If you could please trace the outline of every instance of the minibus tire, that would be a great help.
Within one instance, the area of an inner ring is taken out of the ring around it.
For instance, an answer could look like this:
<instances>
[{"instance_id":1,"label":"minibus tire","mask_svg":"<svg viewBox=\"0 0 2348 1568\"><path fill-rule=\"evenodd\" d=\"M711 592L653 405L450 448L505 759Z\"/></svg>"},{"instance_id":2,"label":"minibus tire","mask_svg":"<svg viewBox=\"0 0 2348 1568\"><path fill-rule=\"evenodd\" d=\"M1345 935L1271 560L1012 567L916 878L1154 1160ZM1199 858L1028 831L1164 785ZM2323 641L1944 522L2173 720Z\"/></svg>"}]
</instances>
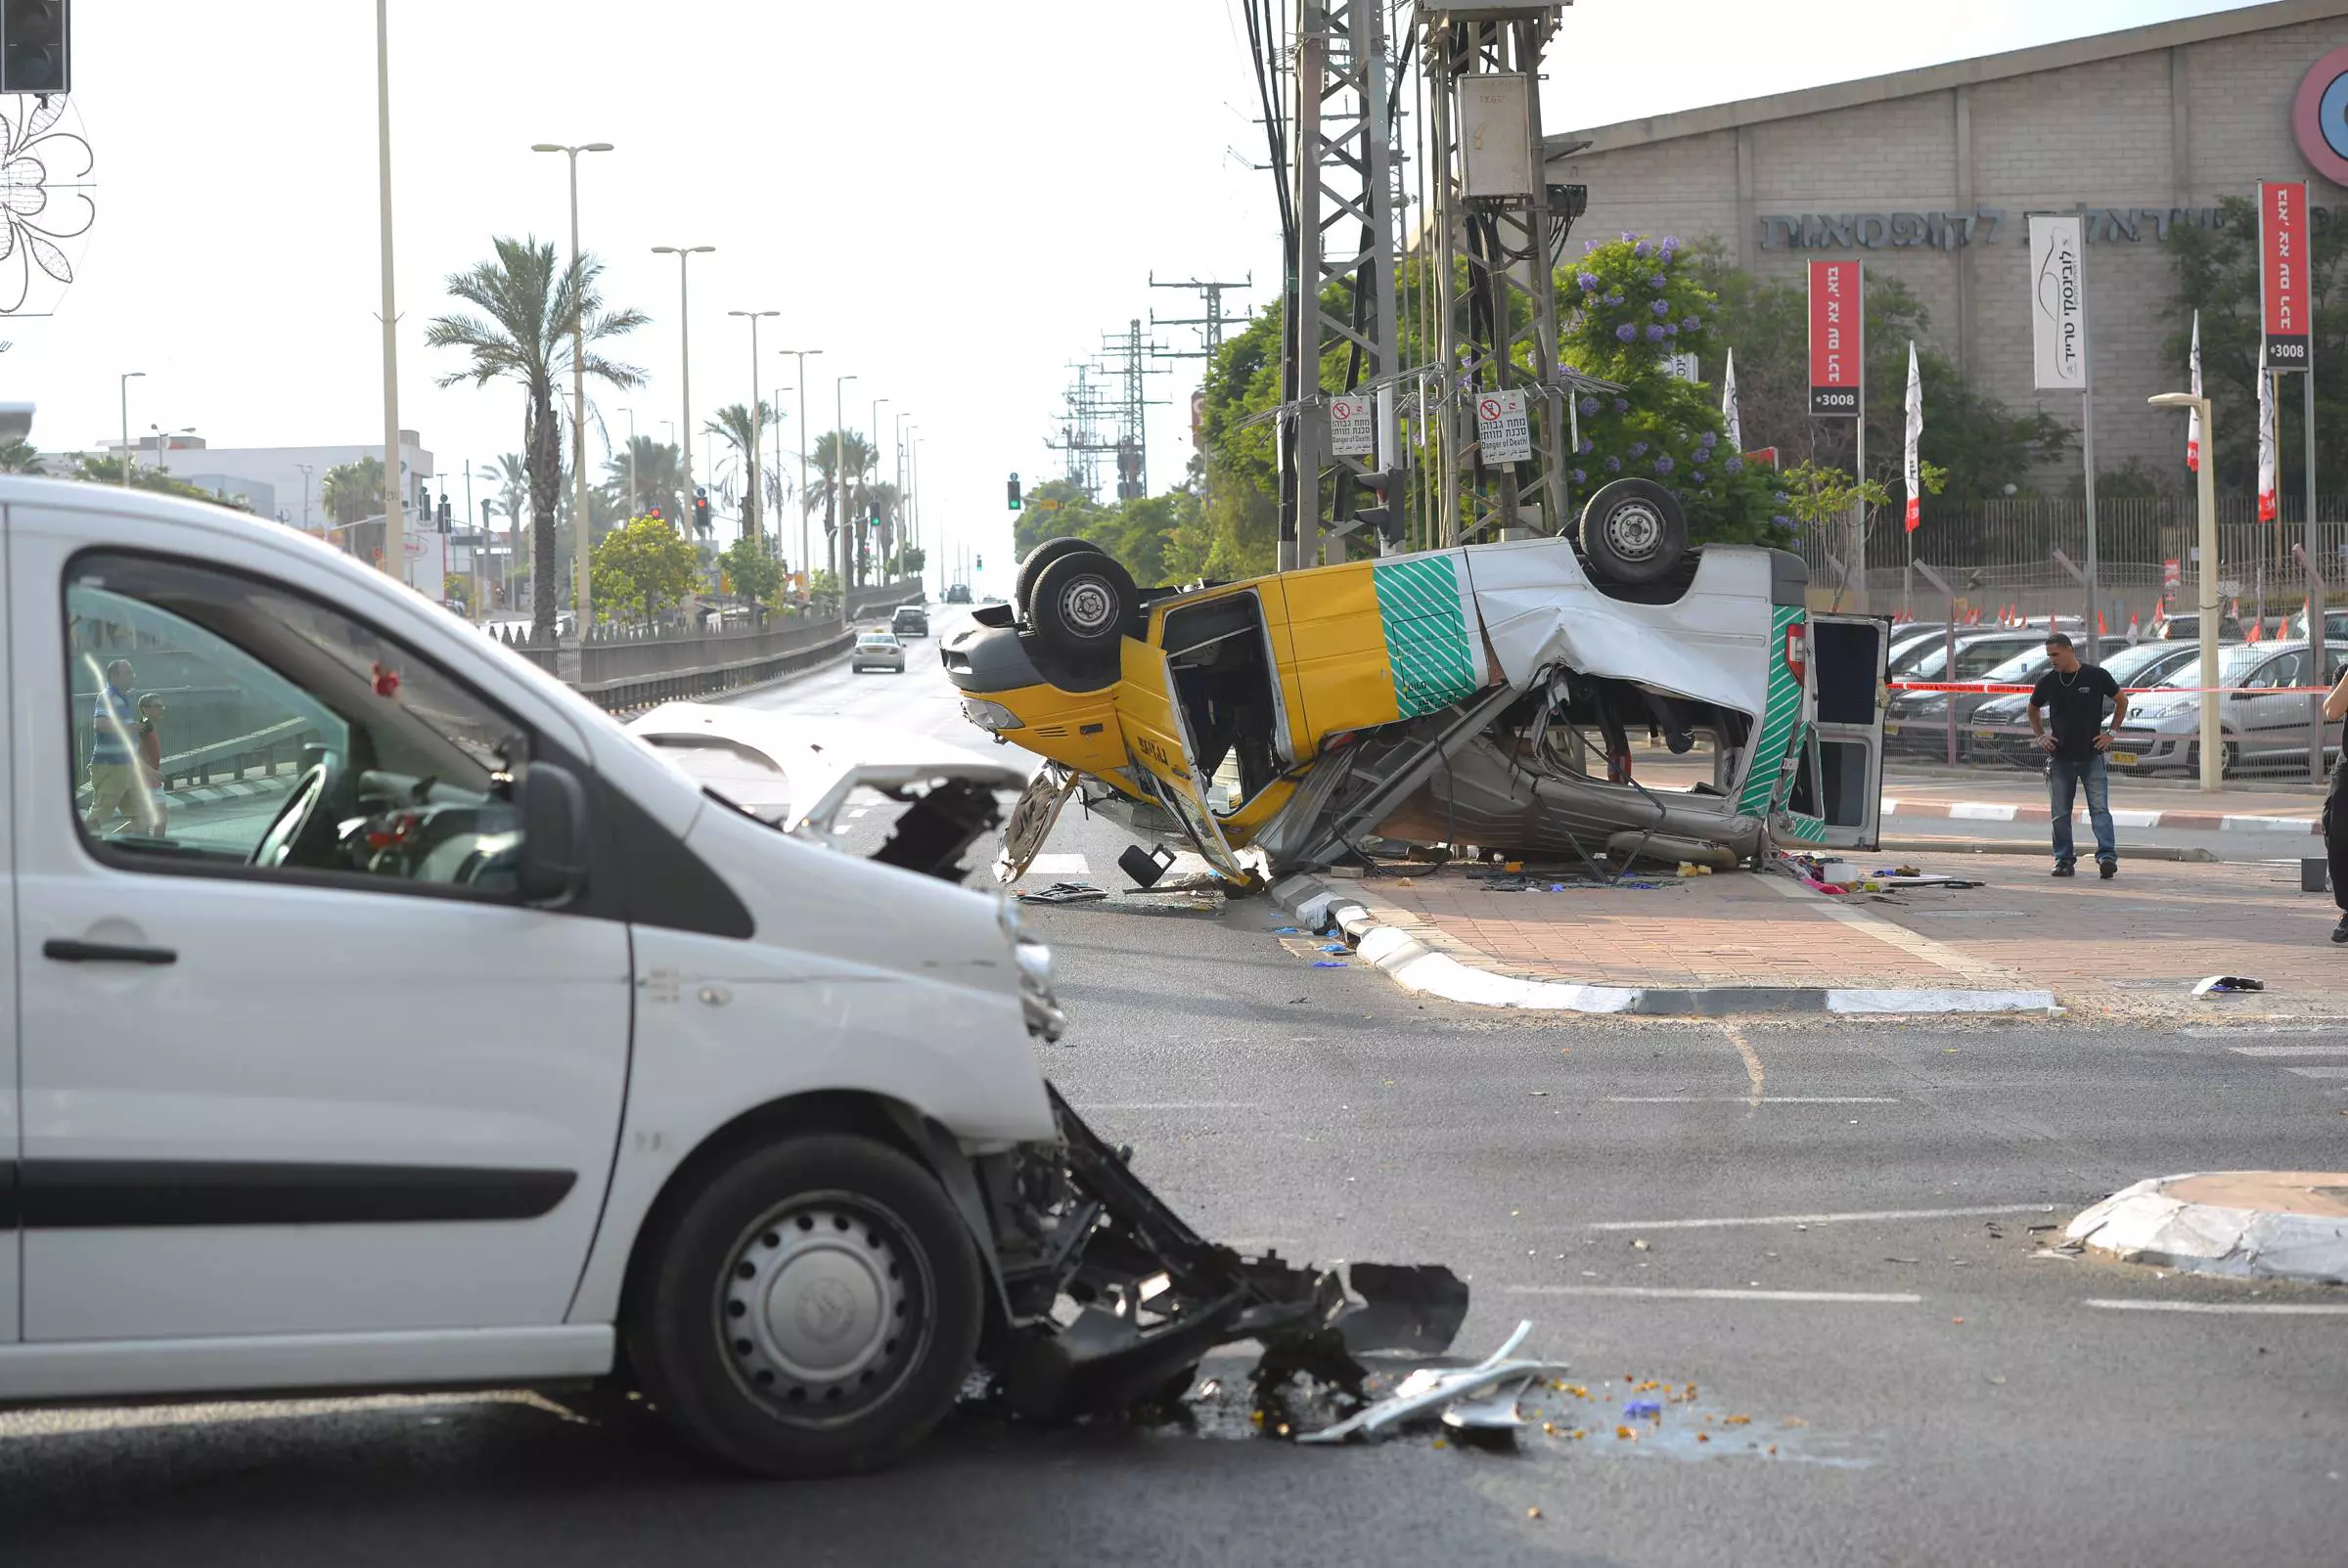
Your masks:
<instances>
[{"instance_id":1,"label":"minibus tire","mask_svg":"<svg viewBox=\"0 0 2348 1568\"><path fill-rule=\"evenodd\" d=\"M1094 542L1070 536L1060 536L1041 542L1018 565L1015 582L1014 606L1019 618L1027 618L1033 586L1043 570L1055 560L1071 554L1086 553L1106 554Z\"/></svg>"},{"instance_id":2,"label":"minibus tire","mask_svg":"<svg viewBox=\"0 0 2348 1568\"><path fill-rule=\"evenodd\" d=\"M657 1410L689 1444L722 1462L759 1474L795 1477L852 1473L890 1464L920 1443L953 1408L972 1367L984 1314L981 1274L969 1232L935 1178L903 1152L853 1135L810 1135L758 1146L717 1171L675 1213L631 1306L626 1331L630 1364Z\"/></svg>"},{"instance_id":3,"label":"minibus tire","mask_svg":"<svg viewBox=\"0 0 2348 1568\"><path fill-rule=\"evenodd\" d=\"M1139 594L1130 575L1114 559L1102 552L1067 553L1048 564L1035 580L1027 619L1041 646L1087 670L1114 672L1119 666L1121 640L1140 633Z\"/></svg>"},{"instance_id":4,"label":"minibus tire","mask_svg":"<svg viewBox=\"0 0 2348 1568\"><path fill-rule=\"evenodd\" d=\"M1584 508L1578 532L1592 574L1605 582L1624 585L1650 583L1669 574L1688 550L1688 526L1679 498L1659 483L1642 478L1617 478L1598 488Z\"/></svg>"}]
</instances>

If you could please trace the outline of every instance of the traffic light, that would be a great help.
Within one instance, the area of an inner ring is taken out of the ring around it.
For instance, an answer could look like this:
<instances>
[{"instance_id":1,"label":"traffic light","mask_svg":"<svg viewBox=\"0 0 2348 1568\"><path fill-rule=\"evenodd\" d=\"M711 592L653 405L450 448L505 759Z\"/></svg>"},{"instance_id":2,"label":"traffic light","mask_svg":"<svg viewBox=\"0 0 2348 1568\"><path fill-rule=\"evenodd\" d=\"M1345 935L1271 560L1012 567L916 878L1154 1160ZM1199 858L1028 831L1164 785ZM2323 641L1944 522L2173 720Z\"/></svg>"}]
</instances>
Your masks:
<instances>
[{"instance_id":1,"label":"traffic light","mask_svg":"<svg viewBox=\"0 0 2348 1568\"><path fill-rule=\"evenodd\" d=\"M974 558L974 569L983 570L983 556L978 556Z\"/></svg>"},{"instance_id":2,"label":"traffic light","mask_svg":"<svg viewBox=\"0 0 2348 1568\"><path fill-rule=\"evenodd\" d=\"M0 0L0 94L48 94L69 92L68 0Z\"/></svg>"},{"instance_id":3,"label":"traffic light","mask_svg":"<svg viewBox=\"0 0 2348 1568\"><path fill-rule=\"evenodd\" d=\"M1016 512L1022 509L1022 494L1018 475L1015 472L1010 475L1007 490L1009 510Z\"/></svg>"},{"instance_id":4,"label":"traffic light","mask_svg":"<svg viewBox=\"0 0 2348 1568\"><path fill-rule=\"evenodd\" d=\"M452 517L449 498L445 492L439 498L436 516L438 532L443 535L452 534Z\"/></svg>"},{"instance_id":5,"label":"traffic light","mask_svg":"<svg viewBox=\"0 0 2348 1568\"><path fill-rule=\"evenodd\" d=\"M694 527L698 533L709 534L712 528L710 504L704 487L697 486L692 504Z\"/></svg>"},{"instance_id":6,"label":"traffic light","mask_svg":"<svg viewBox=\"0 0 2348 1568\"><path fill-rule=\"evenodd\" d=\"M1402 510L1396 499L1404 487L1407 475L1402 470L1362 474L1355 483L1370 493L1371 505L1355 504L1350 507L1351 524L1371 526L1389 545L1400 544L1403 530Z\"/></svg>"}]
</instances>

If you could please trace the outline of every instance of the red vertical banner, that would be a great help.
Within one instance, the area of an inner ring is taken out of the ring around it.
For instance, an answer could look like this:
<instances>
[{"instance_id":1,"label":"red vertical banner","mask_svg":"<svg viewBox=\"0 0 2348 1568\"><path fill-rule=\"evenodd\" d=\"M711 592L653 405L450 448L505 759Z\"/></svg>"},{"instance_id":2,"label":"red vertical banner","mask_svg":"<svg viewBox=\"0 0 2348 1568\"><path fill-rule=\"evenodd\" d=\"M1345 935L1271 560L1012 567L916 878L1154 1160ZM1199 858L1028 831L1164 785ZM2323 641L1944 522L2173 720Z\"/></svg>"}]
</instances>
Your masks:
<instances>
[{"instance_id":1,"label":"red vertical banner","mask_svg":"<svg viewBox=\"0 0 2348 1568\"><path fill-rule=\"evenodd\" d=\"M2304 370L2309 367L2312 314L2307 188L2304 182L2261 182L2258 188L2260 284L2266 366L2272 370Z\"/></svg>"},{"instance_id":2,"label":"red vertical banner","mask_svg":"<svg viewBox=\"0 0 2348 1568\"><path fill-rule=\"evenodd\" d=\"M1857 418L1861 415L1864 367L1863 268L1859 260L1814 260L1809 263L1809 317L1810 413L1815 417Z\"/></svg>"}]
</instances>

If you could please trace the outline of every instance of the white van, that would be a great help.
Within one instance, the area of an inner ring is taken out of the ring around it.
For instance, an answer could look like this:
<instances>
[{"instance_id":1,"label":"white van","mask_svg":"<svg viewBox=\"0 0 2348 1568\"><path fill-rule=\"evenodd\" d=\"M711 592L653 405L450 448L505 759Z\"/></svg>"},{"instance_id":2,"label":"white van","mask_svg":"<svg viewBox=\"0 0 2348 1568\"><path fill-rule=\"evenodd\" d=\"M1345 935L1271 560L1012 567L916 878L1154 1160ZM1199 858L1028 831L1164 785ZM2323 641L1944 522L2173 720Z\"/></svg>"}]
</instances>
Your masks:
<instances>
[{"instance_id":1,"label":"white van","mask_svg":"<svg viewBox=\"0 0 2348 1568\"><path fill-rule=\"evenodd\" d=\"M1001 898L819 846L712 796L572 692L425 599L299 533L210 507L95 485L0 477L0 1406L348 1388L591 1383L625 1366L660 1411L708 1454L766 1472L838 1470L885 1460L922 1437L961 1393L982 1334L1044 1333L1011 1297L1019 1227L1051 1231L1033 1167L1060 1172L1065 1133L1032 1048L1060 1028L1047 956Z\"/></svg>"}]
</instances>

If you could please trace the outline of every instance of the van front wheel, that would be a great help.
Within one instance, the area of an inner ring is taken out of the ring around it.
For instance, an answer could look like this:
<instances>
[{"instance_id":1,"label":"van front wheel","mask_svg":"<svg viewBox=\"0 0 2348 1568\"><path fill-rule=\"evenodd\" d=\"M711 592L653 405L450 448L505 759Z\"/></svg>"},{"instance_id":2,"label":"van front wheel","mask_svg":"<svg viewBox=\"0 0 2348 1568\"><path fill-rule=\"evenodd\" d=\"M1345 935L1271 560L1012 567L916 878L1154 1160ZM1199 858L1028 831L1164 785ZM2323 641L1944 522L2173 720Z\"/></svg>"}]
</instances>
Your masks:
<instances>
[{"instance_id":1,"label":"van front wheel","mask_svg":"<svg viewBox=\"0 0 2348 1568\"><path fill-rule=\"evenodd\" d=\"M771 1476L851 1473L889 1463L918 1444L950 1411L973 1363L983 1313L979 1268L969 1234L933 1176L901 1152L856 1137L813 1135L754 1149L712 1177L676 1216L632 1301L627 1327L630 1361L659 1410L692 1445L727 1463Z\"/></svg>"}]
</instances>

